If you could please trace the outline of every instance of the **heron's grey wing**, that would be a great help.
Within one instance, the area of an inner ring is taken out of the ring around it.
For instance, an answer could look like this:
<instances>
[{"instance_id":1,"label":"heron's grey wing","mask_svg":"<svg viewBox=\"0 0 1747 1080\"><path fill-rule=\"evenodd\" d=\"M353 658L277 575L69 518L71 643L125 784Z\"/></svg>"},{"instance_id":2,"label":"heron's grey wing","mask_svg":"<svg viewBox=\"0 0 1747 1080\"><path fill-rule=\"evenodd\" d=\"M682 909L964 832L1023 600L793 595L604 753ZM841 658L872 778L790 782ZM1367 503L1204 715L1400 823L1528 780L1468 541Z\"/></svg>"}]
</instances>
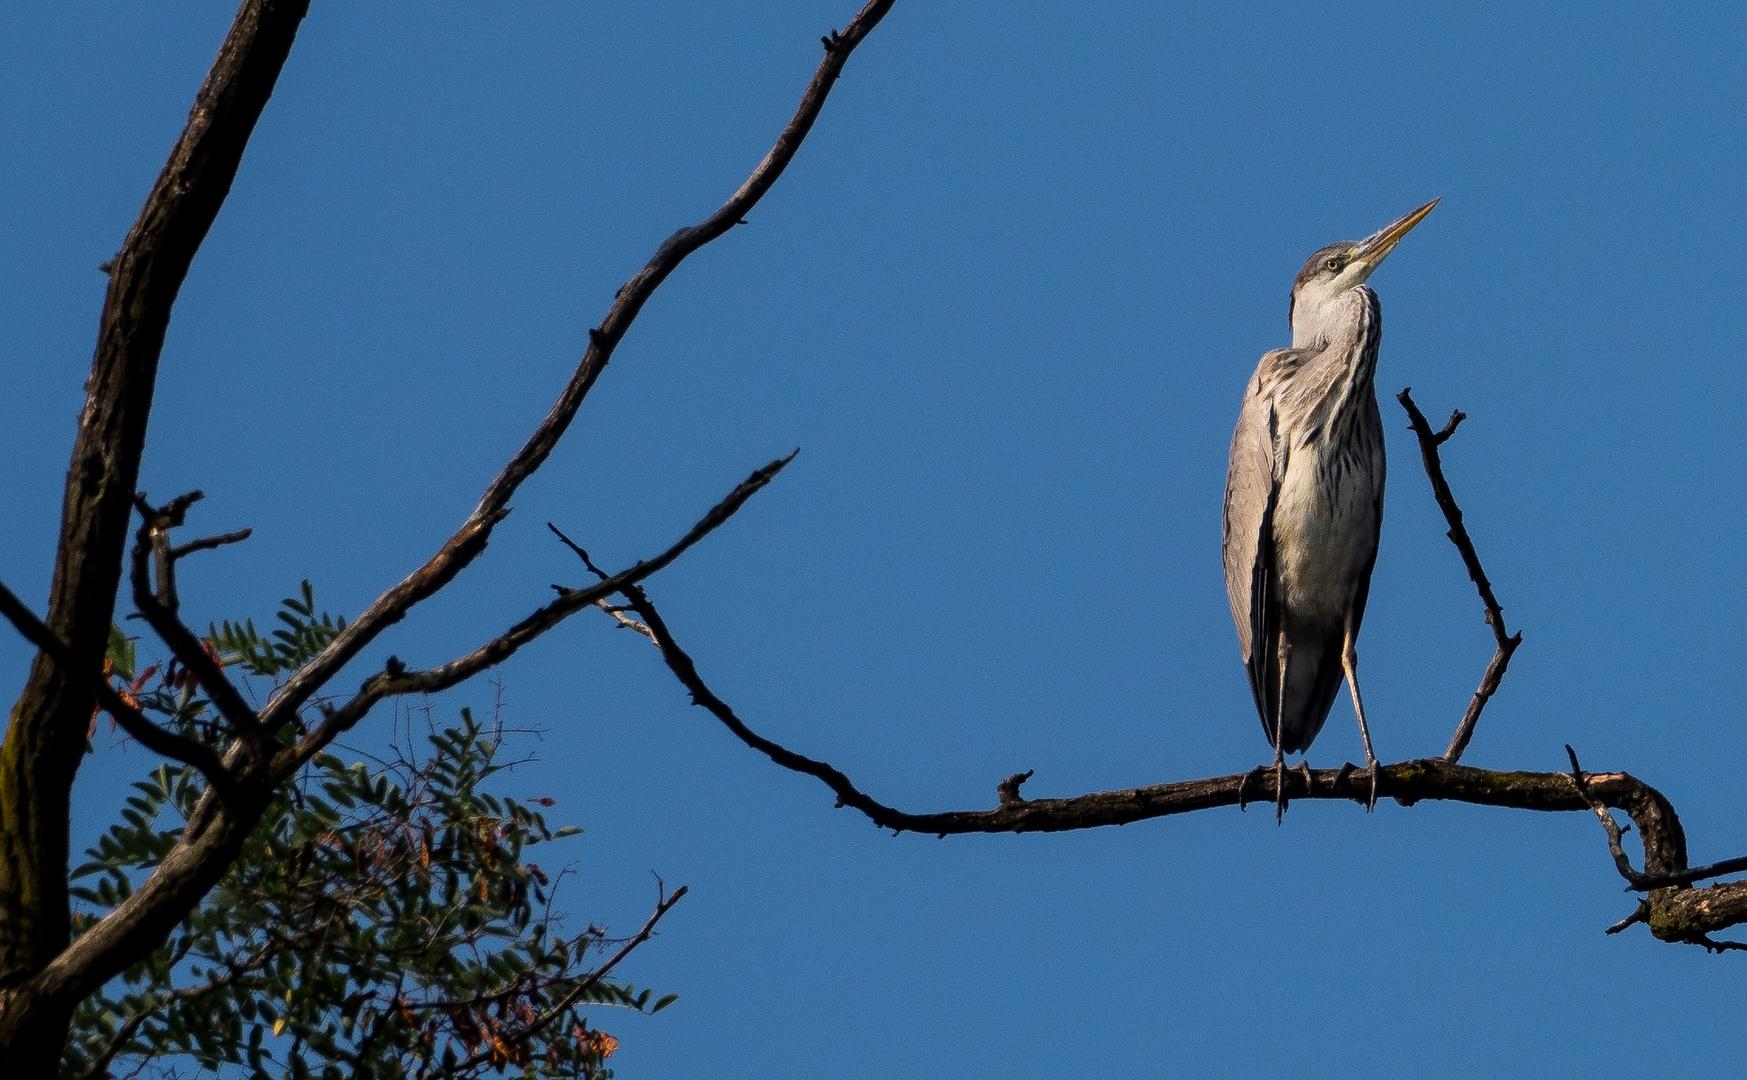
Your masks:
<instances>
[{"instance_id":1,"label":"heron's grey wing","mask_svg":"<svg viewBox=\"0 0 1747 1080\"><path fill-rule=\"evenodd\" d=\"M1377 469L1372 479L1374 484L1374 531L1371 538L1370 557L1365 566L1355 591L1351 620L1352 633L1357 637L1366 609L1369 587L1380 543L1386 473L1386 460L1383 454L1382 422L1374 394L1367 403L1371 431L1375 433Z\"/></svg>"},{"instance_id":2,"label":"heron's grey wing","mask_svg":"<svg viewBox=\"0 0 1747 1080\"><path fill-rule=\"evenodd\" d=\"M1279 600L1271 594L1274 579L1272 521L1282 463L1276 451L1276 422L1271 391L1275 376L1294 359L1287 349L1266 353L1248 387L1231 445L1223 520L1223 553L1228 596L1257 707L1271 738L1269 719L1276 706L1264 688L1273 684L1268 674L1278 664L1267 644L1278 636Z\"/></svg>"}]
</instances>

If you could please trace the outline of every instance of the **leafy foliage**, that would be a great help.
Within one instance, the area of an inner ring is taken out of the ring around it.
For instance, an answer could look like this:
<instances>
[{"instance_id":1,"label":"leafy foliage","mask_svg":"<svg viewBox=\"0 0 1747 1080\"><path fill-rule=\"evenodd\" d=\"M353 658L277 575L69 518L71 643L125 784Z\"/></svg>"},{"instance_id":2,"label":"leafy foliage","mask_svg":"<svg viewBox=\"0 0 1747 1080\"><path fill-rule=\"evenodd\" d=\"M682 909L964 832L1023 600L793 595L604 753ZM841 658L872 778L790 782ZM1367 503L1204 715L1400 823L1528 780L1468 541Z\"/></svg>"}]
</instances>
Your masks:
<instances>
[{"instance_id":1,"label":"leafy foliage","mask_svg":"<svg viewBox=\"0 0 1747 1080\"><path fill-rule=\"evenodd\" d=\"M527 1077L611 1077L604 1063L618 1043L589 1025L578 1009L591 1003L657 1011L674 1000L593 976L586 959L607 940L593 925L567 937L552 906L553 875L523 857L527 849L581 831L549 828L539 809L553 800L506 801L481 786L504 767L497 738L465 708L457 726L425 732L428 751L367 765L323 755L274 803L223 881L163 947L79 1007L63 1073L67 1077L135 1074L180 1060L225 1077L470 1077L510 1070ZM172 847L203 793L199 775L191 768L165 763L135 786L117 822L73 873L81 933L121 902ZM258 677L273 678L302 664L344 625L316 612L307 582L270 639L228 622L212 636L216 655ZM171 666L151 690L144 687L156 669L135 675L132 644L117 630L111 644L111 672L141 704L183 730L224 738L189 679Z\"/></svg>"},{"instance_id":2,"label":"leafy foliage","mask_svg":"<svg viewBox=\"0 0 1747 1080\"><path fill-rule=\"evenodd\" d=\"M210 628L210 640L226 664L239 664L252 674L272 679L297 669L315 657L347 625L344 617L334 618L325 612L316 617L313 587L306 579L301 584L300 597L282 599L283 610L276 617L285 625L264 637L256 629L252 619L236 625L226 619L220 626Z\"/></svg>"}]
</instances>

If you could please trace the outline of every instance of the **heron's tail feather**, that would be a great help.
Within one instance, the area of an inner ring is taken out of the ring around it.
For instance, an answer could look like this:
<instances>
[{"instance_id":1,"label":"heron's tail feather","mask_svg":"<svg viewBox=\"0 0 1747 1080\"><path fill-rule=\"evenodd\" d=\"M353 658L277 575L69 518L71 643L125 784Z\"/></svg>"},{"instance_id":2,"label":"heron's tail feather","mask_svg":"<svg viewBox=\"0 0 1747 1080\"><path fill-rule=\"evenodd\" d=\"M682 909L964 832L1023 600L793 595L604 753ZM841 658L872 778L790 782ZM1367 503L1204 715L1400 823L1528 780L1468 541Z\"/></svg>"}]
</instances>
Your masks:
<instances>
[{"instance_id":1,"label":"heron's tail feather","mask_svg":"<svg viewBox=\"0 0 1747 1080\"><path fill-rule=\"evenodd\" d=\"M1343 678L1341 662L1342 639L1337 636L1318 641L1302 642L1294 646L1289 660L1281 750L1285 753L1302 753L1308 749L1322 728L1337 695ZM1276 730L1275 714L1279 697L1279 675L1277 651L1256 650L1256 659L1265 662L1252 665L1251 686L1266 737L1273 746Z\"/></svg>"}]
</instances>

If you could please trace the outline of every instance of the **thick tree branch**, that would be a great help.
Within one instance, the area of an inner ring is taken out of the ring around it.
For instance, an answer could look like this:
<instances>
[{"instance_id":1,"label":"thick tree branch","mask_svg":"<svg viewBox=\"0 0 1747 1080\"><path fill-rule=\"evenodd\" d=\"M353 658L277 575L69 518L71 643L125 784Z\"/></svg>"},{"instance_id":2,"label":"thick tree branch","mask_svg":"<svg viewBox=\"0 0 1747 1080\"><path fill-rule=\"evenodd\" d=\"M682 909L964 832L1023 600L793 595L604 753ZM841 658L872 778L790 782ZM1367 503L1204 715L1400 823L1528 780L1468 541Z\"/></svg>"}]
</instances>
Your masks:
<instances>
[{"instance_id":1,"label":"thick tree branch","mask_svg":"<svg viewBox=\"0 0 1747 1080\"><path fill-rule=\"evenodd\" d=\"M647 265L622 286L599 327L590 330L587 351L546 418L488 486L474 512L430 560L384 594L337 635L322 653L286 682L262 712L266 729L275 731L373 639L462 571L485 547L496 524L509 512L509 502L520 485L546 461L647 300L687 256L739 225L786 169L815 121L851 53L892 7L893 0L871 0L842 31L826 37L826 51L786 128L752 174L718 210L696 226L682 228L662 243Z\"/></svg>"},{"instance_id":2,"label":"thick tree branch","mask_svg":"<svg viewBox=\"0 0 1747 1080\"><path fill-rule=\"evenodd\" d=\"M1471 580L1475 583L1485 609L1485 619L1495 635L1496 649L1445 753L1444 760L1453 764L1459 761L1471 739L1482 710L1500 685L1512 656L1522 640L1521 633L1510 635L1507 631L1502 611L1463 522L1463 515L1456 503L1443 473L1438 447L1450 439L1466 416L1459 411L1454 411L1442 430L1434 432L1410 396L1410 388L1406 388L1396 396L1409 415L1411 427L1417 436L1425 469L1432 486L1434 496L1449 525L1447 535L1459 550Z\"/></svg>"},{"instance_id":3,"label":"thick tree branch","mask_svg":"<svg viewBox=\"0 0 1747 1080\"><path fill-rule=\"evenodd\" d=\"M1650 874L1635 871L1623 846L1623 830L1603 803L1591 795L1588 775L1582 771L1575 751L1569 744L1565 748L1572 767L1571 779L1574 786L1599 819L1608 838L1610 852L1621 875L1627 882L1630 891L1645 891L1691 884L1698 881L1747 870L1747 857L1739 857L1681 871Z\"/></svg>"},{"instance_id":4,"label":"thick tree branch","mask_svg":"<svg viewBox=\"0 0 1747 1080\"><path fill-rule=\"evenodd\" d=\"M83 575L74 593L92 606L75 622L82 636L72 647L98 665L105 650L126 527L127 507L137 470L156 357L174 288L164 291L165 273L152 277L157 316L155 338L114 329L118 300L134 318L144 269L164 269L151 258L180 243L183 256L176 284L230 181L227 173L213 196L211 163L201 141L212 128L234 142L230 173L290 44L303 5L249 0L199 97L189 128L113 270L111 295L93 388L71 476L62 559L77 558ZM546 419L488 489L474 513L424 566L387 591L271 699L261 718L263 729L278 730L367 643L448 582L479 554L519 485L544 462L645 301L683 258L737 224L787 167L849 55L890 7L890 0L876 0L861 11L845 31L828 39L827 53L788 126L752 176L715 215L665 241L649 264L621 289L568 384ZM178 843L133 895L71 945L29 920L11 919L0 932L0 1046L58 1047L53 1031L63 1031L73 1002L151 951L223 875L259 818L277 771L248 765L229 754L246 775L237 807L203 798ZM71 763L46 801L27 791L0 835L16 835L21 813L46 823L48 857L34 860L50 871L31 886L60 889L49 905L49 924L65 927L66 792L71 782ZM208 217L194 230L172 212L165 227L164 199L185 201L191 190L207 200ZM90 692L82 690L73 697L73 711L83 710L67 761L76 765L90 708ZM89 529L93 511L73 504L108 492L104 529ZM16 709L5 747L16 752L25 734L57 727L19 723ZM30 716L67 714L66 702L46 710L29 687L20 707ZM3 765L14 775L36 776L32 752L17 752ZM56 1060L49 1055L24 1064L27 1076L52 1075ZM237 127L235 105L252 92L258 100L245 125ZM15 946L36 950L31 961L7 967L4 951ZM144 369L116 341L135 347L146 338L151 346ZM632 583L666 564L660 559L620 575ZM91 431L119 427L127 429L102 445L91 444ZM56 666L39 657L37 682L55 679ZM69 590L58 567L56 604ZM271 60L269 78L260 78L262 61ZM6 980L30 980L9 993ZM108 565L107 583L92 565ZM112 471L117 452L125 469Z\"/></svg>"},{"instance_id":5,"label":"thick tree branch","mask_svg":"<svg viewBox=\"0 0 1747 1080\"><path fill-rule=\"evenodd\" d=\"M192 260L230 190L250 135L268 100L306 10L308 0L249 0L240 7L179 137L118 254L103 268L110 274L91 371L68 472L45 625L72 651L67 665L39 653L11 716L0 752L0 980L0 1051L18 1077L48 1076L58 1067L59 1044L43 1033L64 1030L70 1001L57 1001L41 1012L31 998L8 995L67 945L69 920L66 881L70 789L82 756L94 695L83 672L99 667L106 649L128 529L129 502L137 480L159 361L170 312Z\"/></svg>"}]
</instances>

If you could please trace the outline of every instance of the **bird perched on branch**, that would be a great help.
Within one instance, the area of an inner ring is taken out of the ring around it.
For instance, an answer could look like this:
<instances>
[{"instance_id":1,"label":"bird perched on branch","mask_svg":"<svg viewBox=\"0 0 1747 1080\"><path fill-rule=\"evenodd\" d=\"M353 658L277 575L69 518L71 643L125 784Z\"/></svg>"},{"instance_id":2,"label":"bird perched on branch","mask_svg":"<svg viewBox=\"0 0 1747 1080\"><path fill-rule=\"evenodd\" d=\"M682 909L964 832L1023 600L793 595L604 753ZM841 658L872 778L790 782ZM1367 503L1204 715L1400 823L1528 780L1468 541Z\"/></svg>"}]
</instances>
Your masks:
<instances>
[{"instance_id":1,"label":"bird perched on branch","mask_svg":"<svg viewBox=\"0 0 1747 1080\"><path fill-rule=\"evenodd\" d=\"M1306 752L1324 724L1344 675L1358 718L1375 804L1378 764L1372 747L1356 674L1357 640L1380 536L1385 476L1384 432L1373 386L1381 329L1381 303L1365 281L1401 240L1438 202L1434 199L1361 241L1332 244L1311 256L1293 282L1290 315L1293 347L1264 353L1248 385L1231 446L1223 517L1223 553L1228 594L1256 707L1274 753L1278 817L1283 811L1284 754Z\"/></svg>"}]
</instances>

